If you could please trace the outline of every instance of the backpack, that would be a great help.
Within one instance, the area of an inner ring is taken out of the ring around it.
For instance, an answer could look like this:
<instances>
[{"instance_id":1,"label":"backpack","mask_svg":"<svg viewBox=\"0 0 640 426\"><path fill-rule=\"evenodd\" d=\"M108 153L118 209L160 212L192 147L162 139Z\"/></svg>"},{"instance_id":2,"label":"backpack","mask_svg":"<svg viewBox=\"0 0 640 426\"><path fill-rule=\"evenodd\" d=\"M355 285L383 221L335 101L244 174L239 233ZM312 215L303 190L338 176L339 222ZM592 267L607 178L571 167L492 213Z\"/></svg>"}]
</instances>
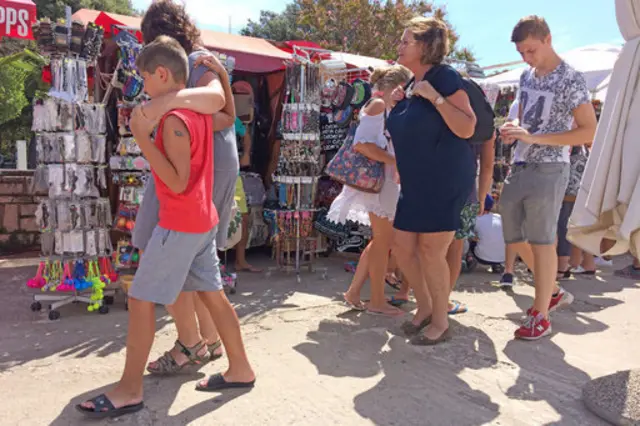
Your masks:
<instances>
[{"instance_id":1,"label":"backpack","mask_svg":"<svg viewBox=\"0 0 640 426\"><path fill-rule=\"evenodd\" d=\"M463 86L469 98L471 106L476 116L477 120L473 136L468 140L472 143L483 143L493 137L495 130L495 114L482 88L473 80L467 77L462 77Z\"/></svg>"},{"instance_id":2,"label":"backpack","mask_svg":"<svg viewBox=\"0 0 640 426\"><path fill-rule=\"evenodd\" d=\"M474 144L480 144L492 138L496 129L494 124L495 114L483 90L475 81L470 78L461 76L463 87L469 98L471 107L476 116L477 120L473 136L467 140ZM414 82L413 78L405 88L409 87Z\"/></svg>"}]
</instances>

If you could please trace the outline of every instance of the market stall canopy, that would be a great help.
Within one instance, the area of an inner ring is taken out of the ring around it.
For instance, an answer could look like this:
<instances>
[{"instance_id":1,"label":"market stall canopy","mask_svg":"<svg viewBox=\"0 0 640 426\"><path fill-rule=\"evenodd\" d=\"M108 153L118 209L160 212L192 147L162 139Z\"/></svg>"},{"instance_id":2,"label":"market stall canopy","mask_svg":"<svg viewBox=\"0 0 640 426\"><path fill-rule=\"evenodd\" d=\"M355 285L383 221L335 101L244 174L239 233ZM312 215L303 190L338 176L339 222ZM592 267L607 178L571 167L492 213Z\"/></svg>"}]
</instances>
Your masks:
<instances>
[{"instance_id":1,"label":"market stall canopy","mask_svg":"<svg viewBox=\"0 0 640 426\"><path fill-rule=\"evenodd\" d=\"M30 0L0 0L0 37L6 37L24 39L33 39L31 24L36 21L36 5Z\"/></svg>"},{"instance_id":2,"label":"market stall canopy","mask_svg":"<svg viewBox=\"0 0 640 426\"><path fill-rule=\"evenodd\" d=\"M566 62L579 71L581 71L585 76L589 90L596 91L599 87L610 75L621 51L621 46L609 44L595 44L572 50L560 55ZM520 67L510 71L490 77L486 78L485 82L497 84L502 87L509 86L518 86L520 77L525 67Z\"/></svg>"},{"instance_id":3,"label":"market stall canopy","mask_svg":"<svg viewBox=\"0 0 640 426\"><path fill-rule=\"evenodd\" d=\"M291 58L291 55L277 48L267 41L262 39L218 32L201 29L202 41L206 48L235 57L236 63L235 70L254 73L268 73L284 69L283 61ZM107 35L112 30L106 26L119 25L136 30L140 29L141 18L108 13L87 9L82 9L73 14L73 19L78 19L85 23L93 22L104 27Z\"/></svg>"},{"instance_id":4,"label":"market stall canopy","mask_svg":"<svg viewBox=\"0 0 640 426\"><path fill-rule=\"evenodd\" d=\"M374 68L390 64L389 62L381 59L365 56L343 52L328 51L316 43L304 40L290 40L292 41L280 42L274 42L275 45L282 50L292 54L295 46L303 50L307 49L311 51L318 51L321 59L326 60L332 59L345 62L349 68Z\"/></svg>"}]
</instances>

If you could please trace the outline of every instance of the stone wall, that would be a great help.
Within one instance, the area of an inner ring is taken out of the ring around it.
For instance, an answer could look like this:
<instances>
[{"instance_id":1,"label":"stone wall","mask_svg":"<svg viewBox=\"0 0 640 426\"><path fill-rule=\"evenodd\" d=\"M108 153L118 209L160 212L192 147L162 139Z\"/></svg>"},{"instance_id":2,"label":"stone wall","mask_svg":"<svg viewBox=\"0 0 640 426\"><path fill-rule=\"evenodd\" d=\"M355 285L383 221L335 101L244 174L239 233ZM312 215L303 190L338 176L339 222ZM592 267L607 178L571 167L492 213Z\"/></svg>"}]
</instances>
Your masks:
<instances>
[{"instance_id":1,"label":"stone wall","mask_svg":"<svg viewBox=\"0 0 640 426\"><path fill-rule=\"evenodd\" d=\"M39 239L40 233L35 220L35 214L39 201L47 194L34 194L30 192L34 172L28 171L0 171L0 256L30 250L39 249Z\"/></svg>"}]
</instances>

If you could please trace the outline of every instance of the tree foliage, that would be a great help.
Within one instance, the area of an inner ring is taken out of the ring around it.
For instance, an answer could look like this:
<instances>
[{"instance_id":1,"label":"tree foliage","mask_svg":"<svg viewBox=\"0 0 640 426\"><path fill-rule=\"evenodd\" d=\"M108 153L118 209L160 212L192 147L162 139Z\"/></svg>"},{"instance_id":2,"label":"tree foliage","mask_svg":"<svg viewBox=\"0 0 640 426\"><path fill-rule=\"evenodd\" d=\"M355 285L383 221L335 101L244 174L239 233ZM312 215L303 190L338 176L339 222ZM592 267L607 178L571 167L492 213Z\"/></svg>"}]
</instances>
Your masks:
<instances>
[{"instance_id":1,"label":"tree foliage","mask_svg":"<svg viewBox=\"0 0 640 426\"><path fill-rule=\"evenodd\" d=\"M70 6L73 14L80 9L86 8L125 15L133 15L135 12L131 0L43 0L33 0L37 7L37 12L38 18L48 17L53 20L65 19L65 6Z\"/></svg>"},{"instance_id":2,"label":"tree foliage","mask_svg":"<svg viewBox=\"0 0 640 426\"><path fill-rule=\"evenodd\" d=\"M27 49L36 50L34 41L3 38L0 42L0 155L5 155L12 149L14 140L29 139L32 117L32 104L33 98L37 92L44 89L41 79L41 68L37 66L33 67L27 66L20 60L14 62L9 60ZM74 14L78 9L86 8L127 15L132 15L136 13L130 0L33 0L37 8L37 18L47 17L54 21L65 18L65 6L69 4Z\"/></svg>"},{"instance_id":3,"label":"tree foliage","mask_svg":"<svg viewBox=\"0 0 640 426\"><path fill-rule=\"evenodd\" d=\"M269 11L262 11L259 21L249 21L241 34L279 41L302 39L314 42L329 50L342 51L386 59L396 59L396 48L405 22L415 16L435 16L446 21L446 10L435 6L430 1L420 0L295 0L280 14ZM474 61L473 53L465 48L457 49L458 34L452 29L451 34L452 58Z\"/></svg>"},{"instance_id":4,"label":"tree foliage","mask_svg":"<svg viewBox=\"0 0 640 426\"><path fill-rule=\"evenodd\" d=\"M258 21L248 20L246 27L239 32L243 35L279 41L297 40L301 38L303 33L299 27L297 21L297 16L300 10L297 4L291 3L286 6L285 10L281 13L276 13L271 11L261 10Z\"/></svg>"}]
</instances>

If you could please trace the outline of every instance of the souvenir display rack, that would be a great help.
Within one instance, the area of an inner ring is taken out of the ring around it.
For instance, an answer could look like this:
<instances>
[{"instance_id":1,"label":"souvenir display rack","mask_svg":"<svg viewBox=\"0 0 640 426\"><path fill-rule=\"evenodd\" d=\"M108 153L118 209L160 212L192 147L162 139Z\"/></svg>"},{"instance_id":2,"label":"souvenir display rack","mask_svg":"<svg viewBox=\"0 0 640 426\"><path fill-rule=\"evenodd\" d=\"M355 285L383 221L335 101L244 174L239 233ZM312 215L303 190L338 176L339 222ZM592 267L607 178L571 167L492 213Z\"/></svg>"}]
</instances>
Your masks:
<instances>
[{"instance_id":1,"label":"souvenir display rack","mask_svg":"<svg viewBox=\"0 0 640 426\"><path fill-rule=\"evenodd\" d=\"M286 64L286 102L283 107L282 126L282 138L279 162L273 179L278 187L278 208L265 210L266 221L272 225L273 256L277 263L276 269L296 272L297 281L300 282L300 268L306 266L313 272L318 248L319 238L314 231L313 222L316 211L315 202L318 179L322 170L322 150L320 138L320 115L321 85L320 66L312 61L307 53L295 50L294 59Z\"/></svg>"},{"instance_id":2,"label":"souvenir display rack","mask_svg":"<svg viewBox=\"0 0 640 426\"><path fill-rule=\"evenodd\" d=\"M35 312L42 309L42 302L49 302L49 319L54 320L60 318L59 307L76 302L88 303L88 311L109 312L107 304L112 303L114 291L105 288L117 278L110 261L111 247L108 228L111 224L111 213L108 199L100 197L107 187L106 176L106 118L104 105L92 102L89 75L95 68L96 59L101 50L103 31L94 25L84 26L78 22L68 25L63 22L53 23L47 19L34 23L33 30L40 53L48 59L51 78L51 89L47 96L34 100L32 129L35 133L37 168L34 174L34 190L48 191L48 197L38 205L36 219L41 231L41 260L36 276L27 282L27 286L42 291L35 295L31 308Z\"/></svg>"},{"instance_id":3,"label":"souvenir display rack","mask_svg":"<svg viewBox=\"0 0 640 426\"><path fill-rule=\"evenodd\" d=\"M130 275L137 269L140 258L138 250L134 248L131 242L131 234L135 225L138 210L143 198L144 187L150 168L139 147L131 133L129 122L133 108L143 102L146 98L143 92L143 81L136 67L135 60L142 47L135 36L128 31L120 29L114 38L118 51L118 62L105 95L105 103L109 100L113 89L117 89L117 125L115 129L113 150L110 154L109 163L112 182L117 189L118 198L114 224L113 228L117 236L116 249L114 253L114 265L120 273ZM123 279L121 284L131 280Z\"/></svg>"}]
</instances>

